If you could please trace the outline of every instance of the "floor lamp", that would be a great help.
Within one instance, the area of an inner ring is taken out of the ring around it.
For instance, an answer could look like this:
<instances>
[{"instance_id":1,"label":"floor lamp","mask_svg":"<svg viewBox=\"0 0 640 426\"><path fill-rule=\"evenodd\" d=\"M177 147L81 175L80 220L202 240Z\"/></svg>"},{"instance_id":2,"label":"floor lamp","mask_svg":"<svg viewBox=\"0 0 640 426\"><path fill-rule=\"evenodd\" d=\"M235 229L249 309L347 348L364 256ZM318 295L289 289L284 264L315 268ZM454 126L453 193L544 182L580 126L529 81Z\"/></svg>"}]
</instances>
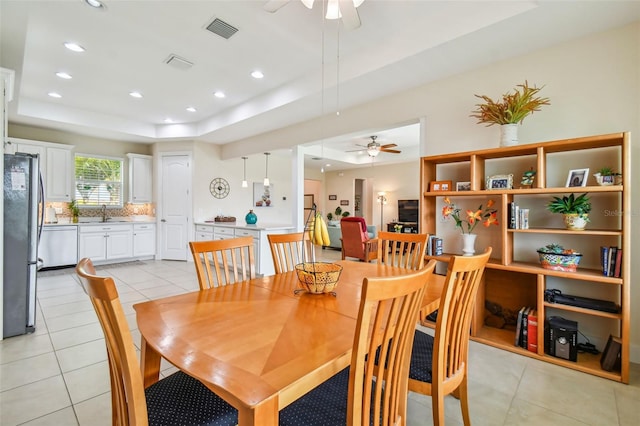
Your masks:
<instances>
[{"instance_id":1,"label":"floor lamp","mask_svg":"<svg viewBox=\"0 0 640 426\"><path fill-rule=\"evenodd\" d=\"M385 192L379 192L377 198L377 199L380 204L380 219L381 223L380 227L380 231L384 230L383 224L384 226L383 213L384 206L387 202L387 199L385 195Z\"/></svg>"}]
</instances>

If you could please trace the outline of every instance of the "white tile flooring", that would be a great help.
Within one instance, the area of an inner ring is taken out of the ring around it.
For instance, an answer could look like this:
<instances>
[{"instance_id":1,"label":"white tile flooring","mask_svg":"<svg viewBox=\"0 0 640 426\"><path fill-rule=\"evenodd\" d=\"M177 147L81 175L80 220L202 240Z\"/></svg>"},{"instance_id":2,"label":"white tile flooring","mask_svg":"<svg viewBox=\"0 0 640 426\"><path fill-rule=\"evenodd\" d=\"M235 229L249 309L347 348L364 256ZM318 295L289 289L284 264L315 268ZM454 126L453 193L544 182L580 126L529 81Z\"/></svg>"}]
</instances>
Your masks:
<instances>
[{"instance_id":1,"label":"white tile flooring","mask_svg":"<svg viewBox=\"0 0 640 426\"><path fill-rule=\"evenodd\" d=\"M0 341L0 425L5 426L19 425L92 426L111 425L108 367L102 333L90 302L74 279L73 269L49 272L38 278L38 312L36 333L14 337ZM470 408L473 425L638 425L640 421L640 365L632 365L631 385L624 385L538 361L472 342L470 348ZM125 312L136 343L140 340L132 304L147 300L198 289L193 263L170 261L146 261L133 264L99 267L101 273L113 276L116 280ZM432 424L430 399L422 395L410 394L408 426ZM448 396L446 403L447 424L462 425L458 401ZM321 256L328 260L339 259L339 251L323 250ZM174 368L164 362L163 374L171 373Z\"/></svg>"}]
</instances>

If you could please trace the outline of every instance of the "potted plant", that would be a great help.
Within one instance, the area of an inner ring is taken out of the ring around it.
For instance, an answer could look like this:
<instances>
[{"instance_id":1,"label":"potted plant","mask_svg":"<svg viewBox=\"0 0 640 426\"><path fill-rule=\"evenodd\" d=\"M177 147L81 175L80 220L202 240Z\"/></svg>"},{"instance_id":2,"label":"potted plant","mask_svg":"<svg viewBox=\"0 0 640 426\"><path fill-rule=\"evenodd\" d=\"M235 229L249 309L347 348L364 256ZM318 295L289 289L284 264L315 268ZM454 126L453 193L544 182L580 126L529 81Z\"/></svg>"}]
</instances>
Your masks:
<instances>
[{"instance_id":1,"label":"potted plant","mask_svg":"<svg viewBox=\"0 0 640 426\"><path fill-rule=\"evenodd\" d=\"M544 86L538 88L529 86L527 81L525 80L524 84L517 85L513 93L508 92L502 95L502 100L495 101L487 96L483 95L474 95L484 101L484 103L476 104L476 108L470 116L476 118L479 124L485 124L488 126L496 125L501 125L501 146L510 146L518 143L517 134L517 124L521 124L524 118L536 111L539 111L542 105L550 105L549 98L537 96L539 92Z\"/></svg>"},{"instance_id":2,"label":"potted plant","mask_svg":"<svg viewBox=\"0 0 640 426\"><path fill-rule=\"evenodd\" d=\"M73 223L77 223L78 222L79 212L79 208L77 202L77 200L72 200L72 201L68 203L68 207L71 213L72 217L72 221Z\"/></svg>"},{"instance_id":3,"label":"potted plant","mask_svg":"<svg viewBox=\"0 0 640 426\"><path fill-rule=\"evenodd\" d=\"M564 247L558 244L549 244L544 247L537 249L542 268L570 272L574 272L576 271L581 258L582 254L572 249L564 249Z\"/></svg>"},{"instance_id":4,"label":"potted plant","mask_svg":"<svg viewBox=\"0 0 640 426\"><path fill-rule=\"evenodd\" d=\"M613 168L609 167L603 167L593 175L596 179L598 185L605 186L616 184L621 184L621 173L614 172Z\"/></svg>"},{"instance_id":5,"label":"potted plant","mask_svg":"<svg viewBox=\"0 0 640 426\"><path fill-rule=\"evenodd\" d=\"M559 213L564 215L564 222L567 229L574 230L584 230L584 229L589 221L588 215L592 208L589 197L585 193L576 197L573 193L562 197L553 197L553 200L547 204L547 209L553 213Z\"/></svg>"}]
</instances>

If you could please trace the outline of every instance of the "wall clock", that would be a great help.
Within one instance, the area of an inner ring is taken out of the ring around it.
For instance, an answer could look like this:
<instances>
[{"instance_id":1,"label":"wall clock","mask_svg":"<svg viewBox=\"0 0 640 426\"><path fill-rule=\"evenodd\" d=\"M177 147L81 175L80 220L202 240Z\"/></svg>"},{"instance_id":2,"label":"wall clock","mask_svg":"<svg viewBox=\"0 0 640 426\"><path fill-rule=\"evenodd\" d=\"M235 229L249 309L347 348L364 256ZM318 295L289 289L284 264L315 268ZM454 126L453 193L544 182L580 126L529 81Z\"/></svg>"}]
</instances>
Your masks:
<instances>
[{"instance_id":1,"label":"wall clock","mask_svg":"<svg viewBox=\"0 0 640 426\"><path fill-rule=\"evenodd\" d=\"M210 193L216 198L220 199L225 198L229 194L230 188L229 183L223 178L214 178L210 184Z\"/></svg>"}]
</instances>

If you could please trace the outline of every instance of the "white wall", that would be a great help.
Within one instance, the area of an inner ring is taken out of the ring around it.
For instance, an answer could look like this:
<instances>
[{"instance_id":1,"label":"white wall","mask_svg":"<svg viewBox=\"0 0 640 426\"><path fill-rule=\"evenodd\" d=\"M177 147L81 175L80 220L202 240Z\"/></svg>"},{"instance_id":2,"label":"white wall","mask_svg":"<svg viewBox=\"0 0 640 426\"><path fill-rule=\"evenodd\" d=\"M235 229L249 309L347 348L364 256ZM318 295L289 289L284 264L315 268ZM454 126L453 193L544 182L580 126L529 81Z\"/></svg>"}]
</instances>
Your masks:
<instances>
[{"instance_id":1,"label":"white wall","mask_svg":"<svg viewBox=\"0 0 640 426\"><path fill-rule=\"evenodd\" d=\"M551 99L551 105L527 118L520 130L520 142L525 143L626 131L632 132L631 164L640 164L640 41L640 21L628 26L584 37L435 82L349 109L342 109L339 117L328 116L242 140L223 147L223 157L258 144L292 145L376 127L387 127L426 116L425 145L422 152L429 155L497 147L499 142L499 128L477 125L469 115L476 101L473 93L497 97L527 79L530 84L546 85L541 93ZM639 287L640 263L631 262L631 361L640 363L640 293ZM631 230L633 236L640 235L640 191L631 186L631 211L625 213L633 215ZM632 240L632 257L640 253L640 237ZM638 170L632 170L632 183L638 182ZM478 46L493 50L497 46Z\"/></svg>"}]
</instances>

